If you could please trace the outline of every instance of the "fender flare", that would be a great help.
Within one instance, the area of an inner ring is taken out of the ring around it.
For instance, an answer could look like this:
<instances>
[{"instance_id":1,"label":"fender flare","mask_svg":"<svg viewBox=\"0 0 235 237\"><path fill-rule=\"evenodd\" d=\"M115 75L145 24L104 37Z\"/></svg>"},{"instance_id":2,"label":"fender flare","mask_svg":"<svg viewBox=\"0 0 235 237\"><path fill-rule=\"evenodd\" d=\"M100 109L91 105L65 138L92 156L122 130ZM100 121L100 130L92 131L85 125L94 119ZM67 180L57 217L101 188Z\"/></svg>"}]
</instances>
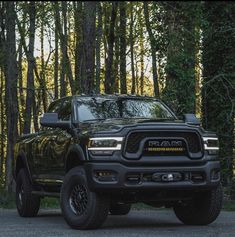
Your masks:
<instances>
[{"instance_id":1,"label":"fender flare","mask_svg":"<svg viewBox=\"0 0 235 237\"><path fill-rule=\"evenodd\" d=\"M76 153L78 157L78 160L83 162L86 161L86 158L83 150L80 145L76 144L72 144L74 145L70 145L66 154L64 162L65 170L67 170L67 162L69 157L71 153Z\"/></svg>"},{"instance_id":2,"label":"fender flare","mask_svg":"<svg viewBox=\"0 0 235 237\"><path fill-rule=\"evenodd\" d=\"M17 163L20 158L23 164L23 168L24 167L26 171L31 183L32 183L32 178L28 163L27 158L27 156L23 150L19 151L19 152L16 158L14 168L14 172L13 176L16 181L17 175Z\"/></svg>"}]
</instances>

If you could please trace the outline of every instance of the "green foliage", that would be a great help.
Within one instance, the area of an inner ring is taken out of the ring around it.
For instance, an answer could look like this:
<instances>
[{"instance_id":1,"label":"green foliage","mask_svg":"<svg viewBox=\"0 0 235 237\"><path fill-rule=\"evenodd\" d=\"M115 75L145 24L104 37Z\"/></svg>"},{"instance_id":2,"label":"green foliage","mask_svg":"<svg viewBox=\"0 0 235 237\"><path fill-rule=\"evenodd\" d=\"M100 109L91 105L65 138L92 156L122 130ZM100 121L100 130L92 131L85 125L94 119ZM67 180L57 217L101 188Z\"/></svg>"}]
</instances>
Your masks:
<instances>
[{"instance_id":1,"label":"green foliage","mask_svg":"<svg viewBox=\"0 0 235 237\"><path fill-rule=\"evenodd\" d=\"M198 29L200 26L201 6L200 2L178 2L165 2L163 5L165 16L163 22L165 26L163 33L165 44L164 50L166 50L166 63L165 70L166 76L164 88L162 94L162 98L175 110L177 114L181 115L185 113L195 113L195 105L196 101L195 92L195 86L196 76L195 78L197 46L199 43L199 36Z\"/></svg>"},{"instance_id":2,"label":"green foliage","mask_svg":"<svg viewBox=\"0 0 235 237\"><path fill-rule=\"evenodd\" d=\"M235 114L234 110L235 96L235 63L234 59L235 51L235 36L234 32L235 24L233 15L235 11L235 4L231 2L214 2L212 5L205 1L204 12L203 37L203 50L202 54L203 72L202 111L203 119L203 124L206 129L214 131L218 134L220 143L220 151L219 155L222 163L222 179L225 186L231 185L231 180L233 175L234 159L233 153L234 141L234 118Z\"/></svg>"},{"instance_id":3,"label":"green foliage","mask_svg":"<svg viewBox=\"0 0 235 237\"><path fill-rule=\"evenodd\" d=\"M117 2L117 16L114 26L113 64L109 80L115 81L114 92L120 92L120 78L126 78L127 93L131 93L132 83L135 83L135 94L141 94L154 95L154 90L152 60L152 53L156 51L157 74L160 91L160 97L172 107L179 116L185 113L195 113L196 103L198 115L200 116L200 101L202 95L202 114L203 124L206 129L217 132L220 142L220 154L222 165L222 175L224 185L228 186L228 192L232 195L234 184L232 180L234 165L233 157L234 139L235 77L235 23L234 18L235 6L234 2L216 2L212 3L196 1L185 2L175 1L148 1L149 23L152 34L148 34L143 2ZM34 52L36 68L34 72L34 88L27 88L28 61L26 55L29 38L29 2L22 1L16 3L17 22L16 31L16 53L18 73L17 84L19 118L18 123L19 135L23 130L27 93L33 90L35 95L33 103L34 117L42 114L57 92L63 91L67 95L71 95L71 77L75 85L75 89L79 89L79 93L83 93L82 89L86 85L87 71L85 60L80 56L84 54L84 37L83 32L85 25L84 17L85 11L85 2L66 2L66 12L62 12L62 3L44 2L36 2L36 38ZM0 5L0 63L0 92L2 96L0 102L0 134L1 150L0 169L1 175L0 184L4 183L7 145L7 127L6 106L9 100L5 100L6 86L6 57L9 53L6 47L6 2L2 1ZM98 77L101 92L105 91L104 84L107 67L106 62L108 51L108 39L113 2L101 2L100 5L102 29L102 34L100 45L100 73ZM68 40L66 44L67 50L66 65L63 64L63 40L65 21L67 25ZM55 8L57 4L59 16L59 22L62 28L59 33L58 23L55 19ZM120 7L125 9L125 18L121 20ZM119 49L124 36L125 51ZM134 66L131 59L131 50L134 54ZM130 40L130 35L133 35L133 50ZM131 67L135 73L135 79L133 82ZM126 26L126 29L120 27L122 20ZM133 27L131 27L131 11L133 15ZM71 64L71 75L66 67ZM96 16L96 28L98 25L98 10ZM55 57L55 48L58 48L58 57ZM45 199L45 205L51 205L49 200ZM55 33L59 38L55 45ZM57 87L54 79L57 73L57 80ZM86 18L91 18L89 10ZM64 75L64 83L60 80ZM35 122L31 131L35 130ZM21 48L24 42L26 47ZM203 69L203 77L200 76Z\"/></svg>"},{"instance_id":4,"label":"green foliage","mask_svg":"<svg viewBox=\"0 0 235 237\"><path fill-rule=\"evenodd\" d=\"M0 188L0 208L16 208L15 201L15 193L11 192L7 192L6 190ZM41 199L41 203L40 208L44 209L51 208L60 208L59 199L57 198L46 197Z\"/></svg>"},{"instance_id":5,"label":"green foliage","mask_svg":"<svg viewBox=\"0 0 235 237\"><path fill-rule=\"evenodd\" d=\"M60 208L59 200L58 198L46 197L42 199L41 200L41 208L46 208L44 209L49 208Z\"/></svg>"},{"instance_id":6,"label":"green foliage","mask_svg":"<svg viewBox=\"0 0 235 237\"><path fill-rule=\"evenodd\" d=\"M14 193L10 193L2 189L0 189L0 208L15 208L15 198Z\"/></svg>"}]
</instances>

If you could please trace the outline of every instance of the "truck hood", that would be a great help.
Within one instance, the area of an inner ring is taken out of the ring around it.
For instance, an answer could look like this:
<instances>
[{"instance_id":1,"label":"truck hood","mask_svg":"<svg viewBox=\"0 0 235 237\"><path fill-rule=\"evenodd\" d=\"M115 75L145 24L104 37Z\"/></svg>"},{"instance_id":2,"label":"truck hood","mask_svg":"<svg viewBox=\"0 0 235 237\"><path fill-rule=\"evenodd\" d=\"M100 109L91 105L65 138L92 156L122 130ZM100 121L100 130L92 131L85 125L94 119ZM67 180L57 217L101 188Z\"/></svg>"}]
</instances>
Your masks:
<instances>
[{"instance_id":1,"label":"truck hood","mask_svg":"<svg viewBox=\"0 0 235 237\"><path fill-rule=\"evenodd\" d=\"M156 127L154 128L165 127L172 127L181 129L186 128L192 128L201 129L197 126L189 125L183 121L181 120L163 120L143 119L129 118L127 119L108 119L99 121L95 121L91 123L84 123L81 125L81 129L85 132L85 131L91 134L95 134L99 135L104 134L110 134L110 133L114 134L123 133L123 131L129 128L135 129L142 128L151 128Z\"/></svg>"}]
</instances>

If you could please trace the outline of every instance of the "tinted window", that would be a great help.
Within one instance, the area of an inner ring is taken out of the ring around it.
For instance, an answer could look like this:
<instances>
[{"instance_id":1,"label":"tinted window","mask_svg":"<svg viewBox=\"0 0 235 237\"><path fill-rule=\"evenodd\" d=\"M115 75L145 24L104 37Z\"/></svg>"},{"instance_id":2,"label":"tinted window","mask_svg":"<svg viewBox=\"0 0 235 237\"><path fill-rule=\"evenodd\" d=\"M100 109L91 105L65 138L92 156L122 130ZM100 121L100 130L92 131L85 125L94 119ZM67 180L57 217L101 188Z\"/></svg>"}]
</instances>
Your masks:
<instances>
[{"instance_id":1,"label":"tinted window","mask_svg":"<svg viewBox=\"0 0 235 237\"><path fill-rule=\"evenodd\" d=\"M155 100L125 99L120 99L116 100L112 99L108 100L102 99L85 99L81 102L78 102L78 112L80 121L100 119L117 118L139 118L162 119L174 119L174 118L170 111L160 102Z\"/></svg>"},{"instance_id":2,"label":"tinted window","mask_svg":"<svg viewBox=\"0 0 235 237\"><path fill-rule=\"evenodd\" d=\"M135 117L154 118L161 118L159 119L166 118L171 118L172 116L170 112L159 102L158 101L144 100L125 100L123 103L122 113L122 117L126 117L128 118Z\"/></svg>"},{"instance_id":3,"label":"tinted window","mask_svg":"<svg viewBox=\"0 0 235 237\"><path fill-rule=\"evenodd\" d=\"M64 100L64 101L60 110L58 114L58 118L61 120L65 120L66 121L71 119L71 99L68 99Z\"/></svg>"}]
</instances>

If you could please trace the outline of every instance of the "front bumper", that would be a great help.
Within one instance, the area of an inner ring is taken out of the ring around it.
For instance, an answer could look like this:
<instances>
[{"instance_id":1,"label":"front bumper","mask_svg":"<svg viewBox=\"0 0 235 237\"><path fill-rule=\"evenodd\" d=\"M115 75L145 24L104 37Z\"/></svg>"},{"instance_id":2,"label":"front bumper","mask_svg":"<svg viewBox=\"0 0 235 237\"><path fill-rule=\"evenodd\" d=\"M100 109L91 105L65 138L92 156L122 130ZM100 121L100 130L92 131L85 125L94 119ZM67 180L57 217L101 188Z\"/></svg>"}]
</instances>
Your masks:
<instances>
[{"instance_id":1,"label":"front bumper","mask_svg":"<svg viewBox=\"0 0 235 237\"><path fill-rule=\"evenodd\" d=\"M133 191L156 190L207 190L215 188L220 183L220 165L219 161L208 161L203 164L195 166L185 166L181 165L176 167L148 166L149 167L128 166L118 163L97 163L93 162L84 164L89 187L93 191ZM154 175L161 178L163 174L176 174L181 176L181 179L175 180L153 179Z\"/></svg>"}]
</instances>

